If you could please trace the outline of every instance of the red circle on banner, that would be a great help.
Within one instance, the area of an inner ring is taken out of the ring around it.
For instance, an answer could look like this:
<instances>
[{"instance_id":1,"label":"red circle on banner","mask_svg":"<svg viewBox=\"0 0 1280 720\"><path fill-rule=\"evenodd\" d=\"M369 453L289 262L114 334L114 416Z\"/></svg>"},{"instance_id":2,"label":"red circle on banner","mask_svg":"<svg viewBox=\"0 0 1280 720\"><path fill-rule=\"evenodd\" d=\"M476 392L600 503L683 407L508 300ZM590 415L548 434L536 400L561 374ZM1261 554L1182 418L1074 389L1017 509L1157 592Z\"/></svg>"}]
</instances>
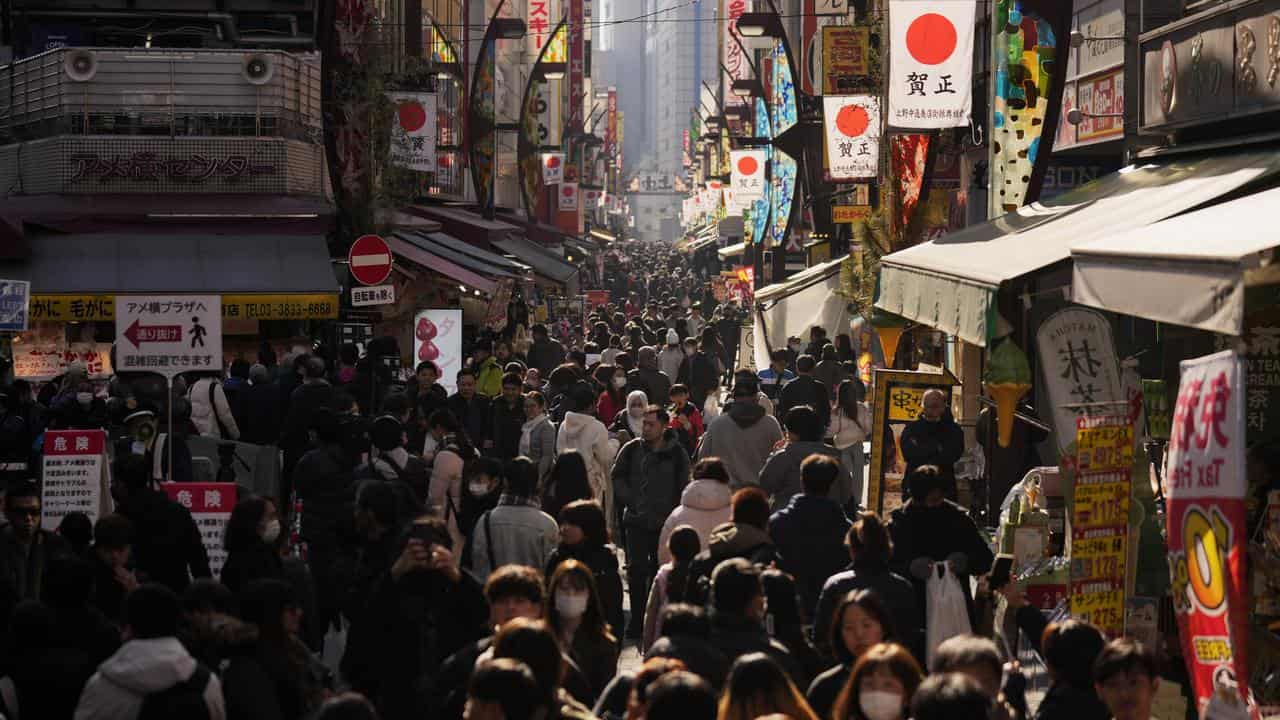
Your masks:
<instances>
[{"instance_id":1,"label":"red circle on banner","mask_svg":"<svg viewBox=\"0 0 1280 720\"><path fill-rule=\"evenodd\" d=\"M956 48L958 36L956 28L948 18L938 13L927 13L918 17L909 25L906 35L906 44L909 54L920 63L928 65L936 65L949 59Z\"/></svg>"},{"instance_id":2,"label":"red circle on banner","mask_svg":"<svg viewBox=\"0 0 1280 720\"><path fill-rule=\"evenodd\" d=\"M759 164L755 158L751 156L743 156L738 160L737 168L740 174L749 176L755 174L759 168Z\"/></svg>"},{"instance_id":3,"label":"red circle on banner","mask_svg":"<svg viewBox=\"0 0 1280 720\"><path fill-rule=\"evenodd\" d=\"M567 185L563 187L562 194L566 197L572 197L574 193L574 188Z\"/></svg>"},{"instance_id":4,"label":"red circle on banner","mask_svg":"<svg viewBox=\"0 0 1280 720\"><path fill-rule=\"evenodd\" d=\"M839 110L835 121L837 129L846 137L854 138L862 136L866 131L870 122L869 115L864 107L860 105L846 105Z\"/></svg>"},{"instance_id":5,"label":"red circle on banner","mask_svg":"<svg viewBox=\"0 0 1280 720\"><path fill-rule=\"evenodd\" d=\"M547 157L546 164L547 167L552 169L556 168L560 166L560 157L556 155L552 155Z\"/></svg>"},{"instance_id":6,"label":"red circle on banner","mask_svg":"<svg viewBox=\"0 0 1280 720\"><path fill-rule=\"evenodd\" d=\"M399 124L406 132L416 132L426 124L427 118L426 112L421 103L410 101L399 104L397 111Z\"/></svg>"},{"instance_id":7,"label":"red circle on banner","mask_svg":"<svg viewBox=\"0 0 1280 720\"><path fill-rule=\"evenodd\" d=\"M380 236L371 234L359 237L352 245L348 257L350 272L354 279L364 285L377 285L385 281L392 271L392 256L389 246Z\"/></svg>"}]
</instances>

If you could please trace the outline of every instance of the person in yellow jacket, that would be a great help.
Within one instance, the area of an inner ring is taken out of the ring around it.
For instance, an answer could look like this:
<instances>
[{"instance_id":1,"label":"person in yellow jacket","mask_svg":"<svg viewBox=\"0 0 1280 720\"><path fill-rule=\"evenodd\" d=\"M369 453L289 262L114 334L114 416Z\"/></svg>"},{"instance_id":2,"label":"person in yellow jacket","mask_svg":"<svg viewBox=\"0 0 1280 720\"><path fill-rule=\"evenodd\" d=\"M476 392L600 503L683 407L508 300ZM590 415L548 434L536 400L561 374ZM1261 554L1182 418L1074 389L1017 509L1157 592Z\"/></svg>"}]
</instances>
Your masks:
<instances>
[{"instance_id":1,"label":"person in yellow jacket","mask_svg":"<svg viewBox=\"0 0 1280 720\"><path fill-rule=\"evenodd\" d=\"M477 393L489 398L494 398L501 395L503 370L493 355L493 345L491 340L479 340L475 349L475 366L477 374Z\"/></svg>"}]
</instances>

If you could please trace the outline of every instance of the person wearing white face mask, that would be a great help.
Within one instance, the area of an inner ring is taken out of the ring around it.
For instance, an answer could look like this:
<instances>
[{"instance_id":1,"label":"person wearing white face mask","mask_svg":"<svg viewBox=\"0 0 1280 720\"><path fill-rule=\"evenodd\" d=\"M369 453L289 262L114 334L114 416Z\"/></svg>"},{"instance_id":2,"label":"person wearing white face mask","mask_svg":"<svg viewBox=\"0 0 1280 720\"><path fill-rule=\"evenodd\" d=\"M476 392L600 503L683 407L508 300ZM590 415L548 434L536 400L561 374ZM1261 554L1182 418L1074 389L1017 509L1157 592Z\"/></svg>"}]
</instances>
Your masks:
<instances>
[{"instance_id":1,"label":"person wearing white face mask","mask_svg":"<svg viewBox=\"0 0 1280 720\"><path fill-rule=\"evenodd\" d=\"M849 681L837 700L830 718L834 720L904 720L908 717L911 700L924 678L922 671L909 651L904 647L895 643L880 643L868 649L855 664Z\"/></svg>"},{"instance_id":2,"label":"person wearing white face mask","mask_svg":"<svg viewBox=\"0 0 1280 720\"><path fill-rule=\"evenodd\" d=\"M547 610L547 620L555 632L563 650L585 673L593 694L599 696L615 675L620 651L619 642L613 635L605 618L592 571L583 563L570 558L561 563L552 575L549 584L550 605Z\"/></svg>"},{"instance_id":3,"label":"person wearing white face mask","mask_svg":"<svg viewBox=\"0 0 1280 720\"><path fill-rule=\"evenodd\" d=\"M625 408L616 415L609 429L621 446L632 440L641 436L645 408L650 404L645 392L637 390L628 394Z\"/></svg>"},{"instance_id":4,"label":"person wearing white face mask","mask_svg":"<svg viewBox=\"0 0 1280 720\"><path fill-rule=\"evenodd\" d=\"M251 581L264 578L281 579L284 573L282 559L279 551L282 529L275 501L264 497L250 497L237 503L227 524L224 543L228 554L219 578L223 585L236 594Z\"/></svg>"}]
</instances>

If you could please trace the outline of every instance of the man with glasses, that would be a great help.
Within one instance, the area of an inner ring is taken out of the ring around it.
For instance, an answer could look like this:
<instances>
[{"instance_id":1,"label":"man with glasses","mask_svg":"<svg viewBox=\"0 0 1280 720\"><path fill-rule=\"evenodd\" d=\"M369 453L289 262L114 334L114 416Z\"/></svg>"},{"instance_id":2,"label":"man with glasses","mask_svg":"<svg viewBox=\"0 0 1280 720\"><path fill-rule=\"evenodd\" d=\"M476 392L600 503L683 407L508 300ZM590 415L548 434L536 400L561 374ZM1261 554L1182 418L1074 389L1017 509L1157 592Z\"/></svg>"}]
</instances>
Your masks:
<instances>
[{"instance_id":1,"label":"man with glasses","mask_svg":"<svg viewBox=\"0 0 1280 720\"><path fill-rule=\"evenodd\" d=\"M34 480L15 481L7 489L4 507L8 525L0 531L0 612L7 618L18 603L25 600L40 600L43 583L51 558L68 550L65 542L54 533L40 529L42 509L40 489Z\"/></svg>"}]
</instances>

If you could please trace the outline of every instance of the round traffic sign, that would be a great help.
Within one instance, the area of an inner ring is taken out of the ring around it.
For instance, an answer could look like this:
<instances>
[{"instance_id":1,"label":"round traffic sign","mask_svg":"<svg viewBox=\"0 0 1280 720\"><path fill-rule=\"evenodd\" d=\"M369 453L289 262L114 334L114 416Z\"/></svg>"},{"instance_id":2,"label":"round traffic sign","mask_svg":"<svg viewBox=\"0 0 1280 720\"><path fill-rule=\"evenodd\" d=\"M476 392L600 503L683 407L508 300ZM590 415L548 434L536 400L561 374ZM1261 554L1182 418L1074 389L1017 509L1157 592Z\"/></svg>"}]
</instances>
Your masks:
<instances>
[{"instance_id":1,"label":"round traffic sign","mask_svg":"<svg viewBox=\"0 0 1280 720\"><path fill-rule=\"evenodd\" d=\"M390 249L387 244L380 236L371 234L361 236L352 245L348 257L351 274L356 281L364 285L376 285L382 283L389 277L392 267L392 257Z\"/></svg>"}]
</instances>

